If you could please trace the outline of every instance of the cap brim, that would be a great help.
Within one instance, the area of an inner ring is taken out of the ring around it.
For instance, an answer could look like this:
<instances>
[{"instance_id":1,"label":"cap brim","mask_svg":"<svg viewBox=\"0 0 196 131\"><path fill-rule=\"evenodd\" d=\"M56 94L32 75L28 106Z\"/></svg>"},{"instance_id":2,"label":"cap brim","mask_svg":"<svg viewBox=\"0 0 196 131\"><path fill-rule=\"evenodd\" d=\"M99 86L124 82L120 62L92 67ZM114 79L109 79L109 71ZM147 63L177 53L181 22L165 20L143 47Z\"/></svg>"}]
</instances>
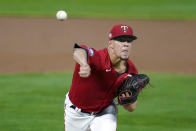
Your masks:
<instances>
[{"instance_id":1,"label":"cap brim","mask_svg":"<svg viewBox=\"0 0 196 131\"><path fill-rule=\"evenodd\" d=\"M136 36L132 35L133 36L127 35L119 35L121 36L117 36L111 39L117 39L124 36L127 38L129 38L133 40L136 40L138 38Z\"/></svg>"},{"instance_id":2,"label":"cap brim","mask_svg":"<svg viewBox=\"0 0 196 131\"><path fill-rule=\"evenodd\" d=\"M134 36L130 36L130 37L132 40L136 40L137 38L137 37L133 35Z\"/></svg>"}]
</instances>

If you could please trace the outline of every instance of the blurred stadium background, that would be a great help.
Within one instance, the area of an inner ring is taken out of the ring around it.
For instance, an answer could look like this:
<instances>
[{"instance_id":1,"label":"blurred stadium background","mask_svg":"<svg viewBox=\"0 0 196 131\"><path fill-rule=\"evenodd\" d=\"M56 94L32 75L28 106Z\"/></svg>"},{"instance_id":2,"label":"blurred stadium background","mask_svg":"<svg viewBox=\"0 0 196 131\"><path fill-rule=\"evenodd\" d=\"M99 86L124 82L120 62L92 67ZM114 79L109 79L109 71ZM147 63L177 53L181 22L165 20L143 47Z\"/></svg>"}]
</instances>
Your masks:
<instances>
[{"instance_id":1,"label":"blurred stadium background","mask_svg":"<svg viewBox=\"0 0 196 131\"><path fill-rule=\"evenodd\" d=\"M107 46L108 37L108 32L114 24L124 23L132 26L139 39L135 41L131 57L141 73L146 73L150 75L152 83L156 88L146 90L140 95L137 110L132 113L128 113L119 106L118 125L118 131L127 131L131 130L142 131L192 131L196 130L196 112L195 97L196 85L196 54L195 50L196 19L196 0L123 0L119 1L115 0L93 0L9 0L0 0L0 131L59 131L64 129L63 121L63 106L65 94L69 89L71 82L74 65L72 58L72 47L75 42L84 44L99 49ZM56 20L55 15L58 10L66 10L68 14L68 20L61 22Z\"/></svg>"}]
</instances>

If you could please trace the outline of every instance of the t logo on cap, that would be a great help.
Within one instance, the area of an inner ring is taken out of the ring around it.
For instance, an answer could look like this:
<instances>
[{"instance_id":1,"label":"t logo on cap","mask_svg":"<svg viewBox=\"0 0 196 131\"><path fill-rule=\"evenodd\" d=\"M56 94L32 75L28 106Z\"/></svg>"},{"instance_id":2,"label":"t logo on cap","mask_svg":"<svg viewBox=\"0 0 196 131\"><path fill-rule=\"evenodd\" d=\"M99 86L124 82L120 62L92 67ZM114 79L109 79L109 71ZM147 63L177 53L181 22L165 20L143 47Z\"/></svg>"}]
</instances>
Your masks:
<instances>
[{"instance_id":1,"label":"t logo on cap","mask_svg":"<svg viewBox=\"0 0 196 131\"><path fill-rule=\"evenodd\" d=\"M128 30L128 26L124 25L125 26L121 26L121 29L125 34Z\"/></svg>"}]
</instances>

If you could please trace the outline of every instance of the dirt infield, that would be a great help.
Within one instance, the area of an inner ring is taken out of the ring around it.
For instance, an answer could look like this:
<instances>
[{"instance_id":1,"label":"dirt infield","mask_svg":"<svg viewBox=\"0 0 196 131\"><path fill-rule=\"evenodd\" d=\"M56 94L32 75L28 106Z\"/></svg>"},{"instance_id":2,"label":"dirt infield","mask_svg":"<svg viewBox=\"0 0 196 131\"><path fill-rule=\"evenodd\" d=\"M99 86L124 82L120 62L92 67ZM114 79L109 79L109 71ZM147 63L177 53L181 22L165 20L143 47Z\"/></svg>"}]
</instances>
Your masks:
<instances>
[{"instance_id":1,"label":"dirt infield","mask_svg":"<svg viewBox=\"0 0 196 131\"><path fill-rule=\"evenodd\" d=\"M195 38L196 30L196 21L159 21L125 20L116 20L94 19L69 19L66 21L61 22L51 18L46 19L36 18L12 18L0 17L0 73L38 72L72 71L74 67L74 62L72 58L72 49L75 42L99 49L107 46L108 39L107 37L109 31L113 25L122 23L130 25L133 27L135 34L139 39L134 42L131 58L140 71L168 72L196 74L196 42Z\"/></svg>"}]
</instances>

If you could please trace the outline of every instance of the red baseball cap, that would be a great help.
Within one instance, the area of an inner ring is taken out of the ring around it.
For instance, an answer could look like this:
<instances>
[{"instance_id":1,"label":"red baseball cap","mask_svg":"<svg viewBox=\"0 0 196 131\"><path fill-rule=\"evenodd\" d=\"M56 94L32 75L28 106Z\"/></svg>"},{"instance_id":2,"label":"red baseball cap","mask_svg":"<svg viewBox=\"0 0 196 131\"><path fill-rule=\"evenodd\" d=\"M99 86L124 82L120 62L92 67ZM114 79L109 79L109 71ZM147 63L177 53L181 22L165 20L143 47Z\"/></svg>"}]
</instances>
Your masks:
<instances>
[{"instance_id":1,"label":"red baseball cap","mask_svg":"<svg viewBox=\"0 0 196 131\"><path fill-rule=\"evenodd\" d=\"M113 27L110 32L109 35L109 39L111 40L116 37L121 36L131 36L129 37L133 39L133 40L137 39L137 37L133 35L133 31L131 27L127 25L123 24L121 24L117 25L113 26Z\"/></svg>"}]
</instances>

